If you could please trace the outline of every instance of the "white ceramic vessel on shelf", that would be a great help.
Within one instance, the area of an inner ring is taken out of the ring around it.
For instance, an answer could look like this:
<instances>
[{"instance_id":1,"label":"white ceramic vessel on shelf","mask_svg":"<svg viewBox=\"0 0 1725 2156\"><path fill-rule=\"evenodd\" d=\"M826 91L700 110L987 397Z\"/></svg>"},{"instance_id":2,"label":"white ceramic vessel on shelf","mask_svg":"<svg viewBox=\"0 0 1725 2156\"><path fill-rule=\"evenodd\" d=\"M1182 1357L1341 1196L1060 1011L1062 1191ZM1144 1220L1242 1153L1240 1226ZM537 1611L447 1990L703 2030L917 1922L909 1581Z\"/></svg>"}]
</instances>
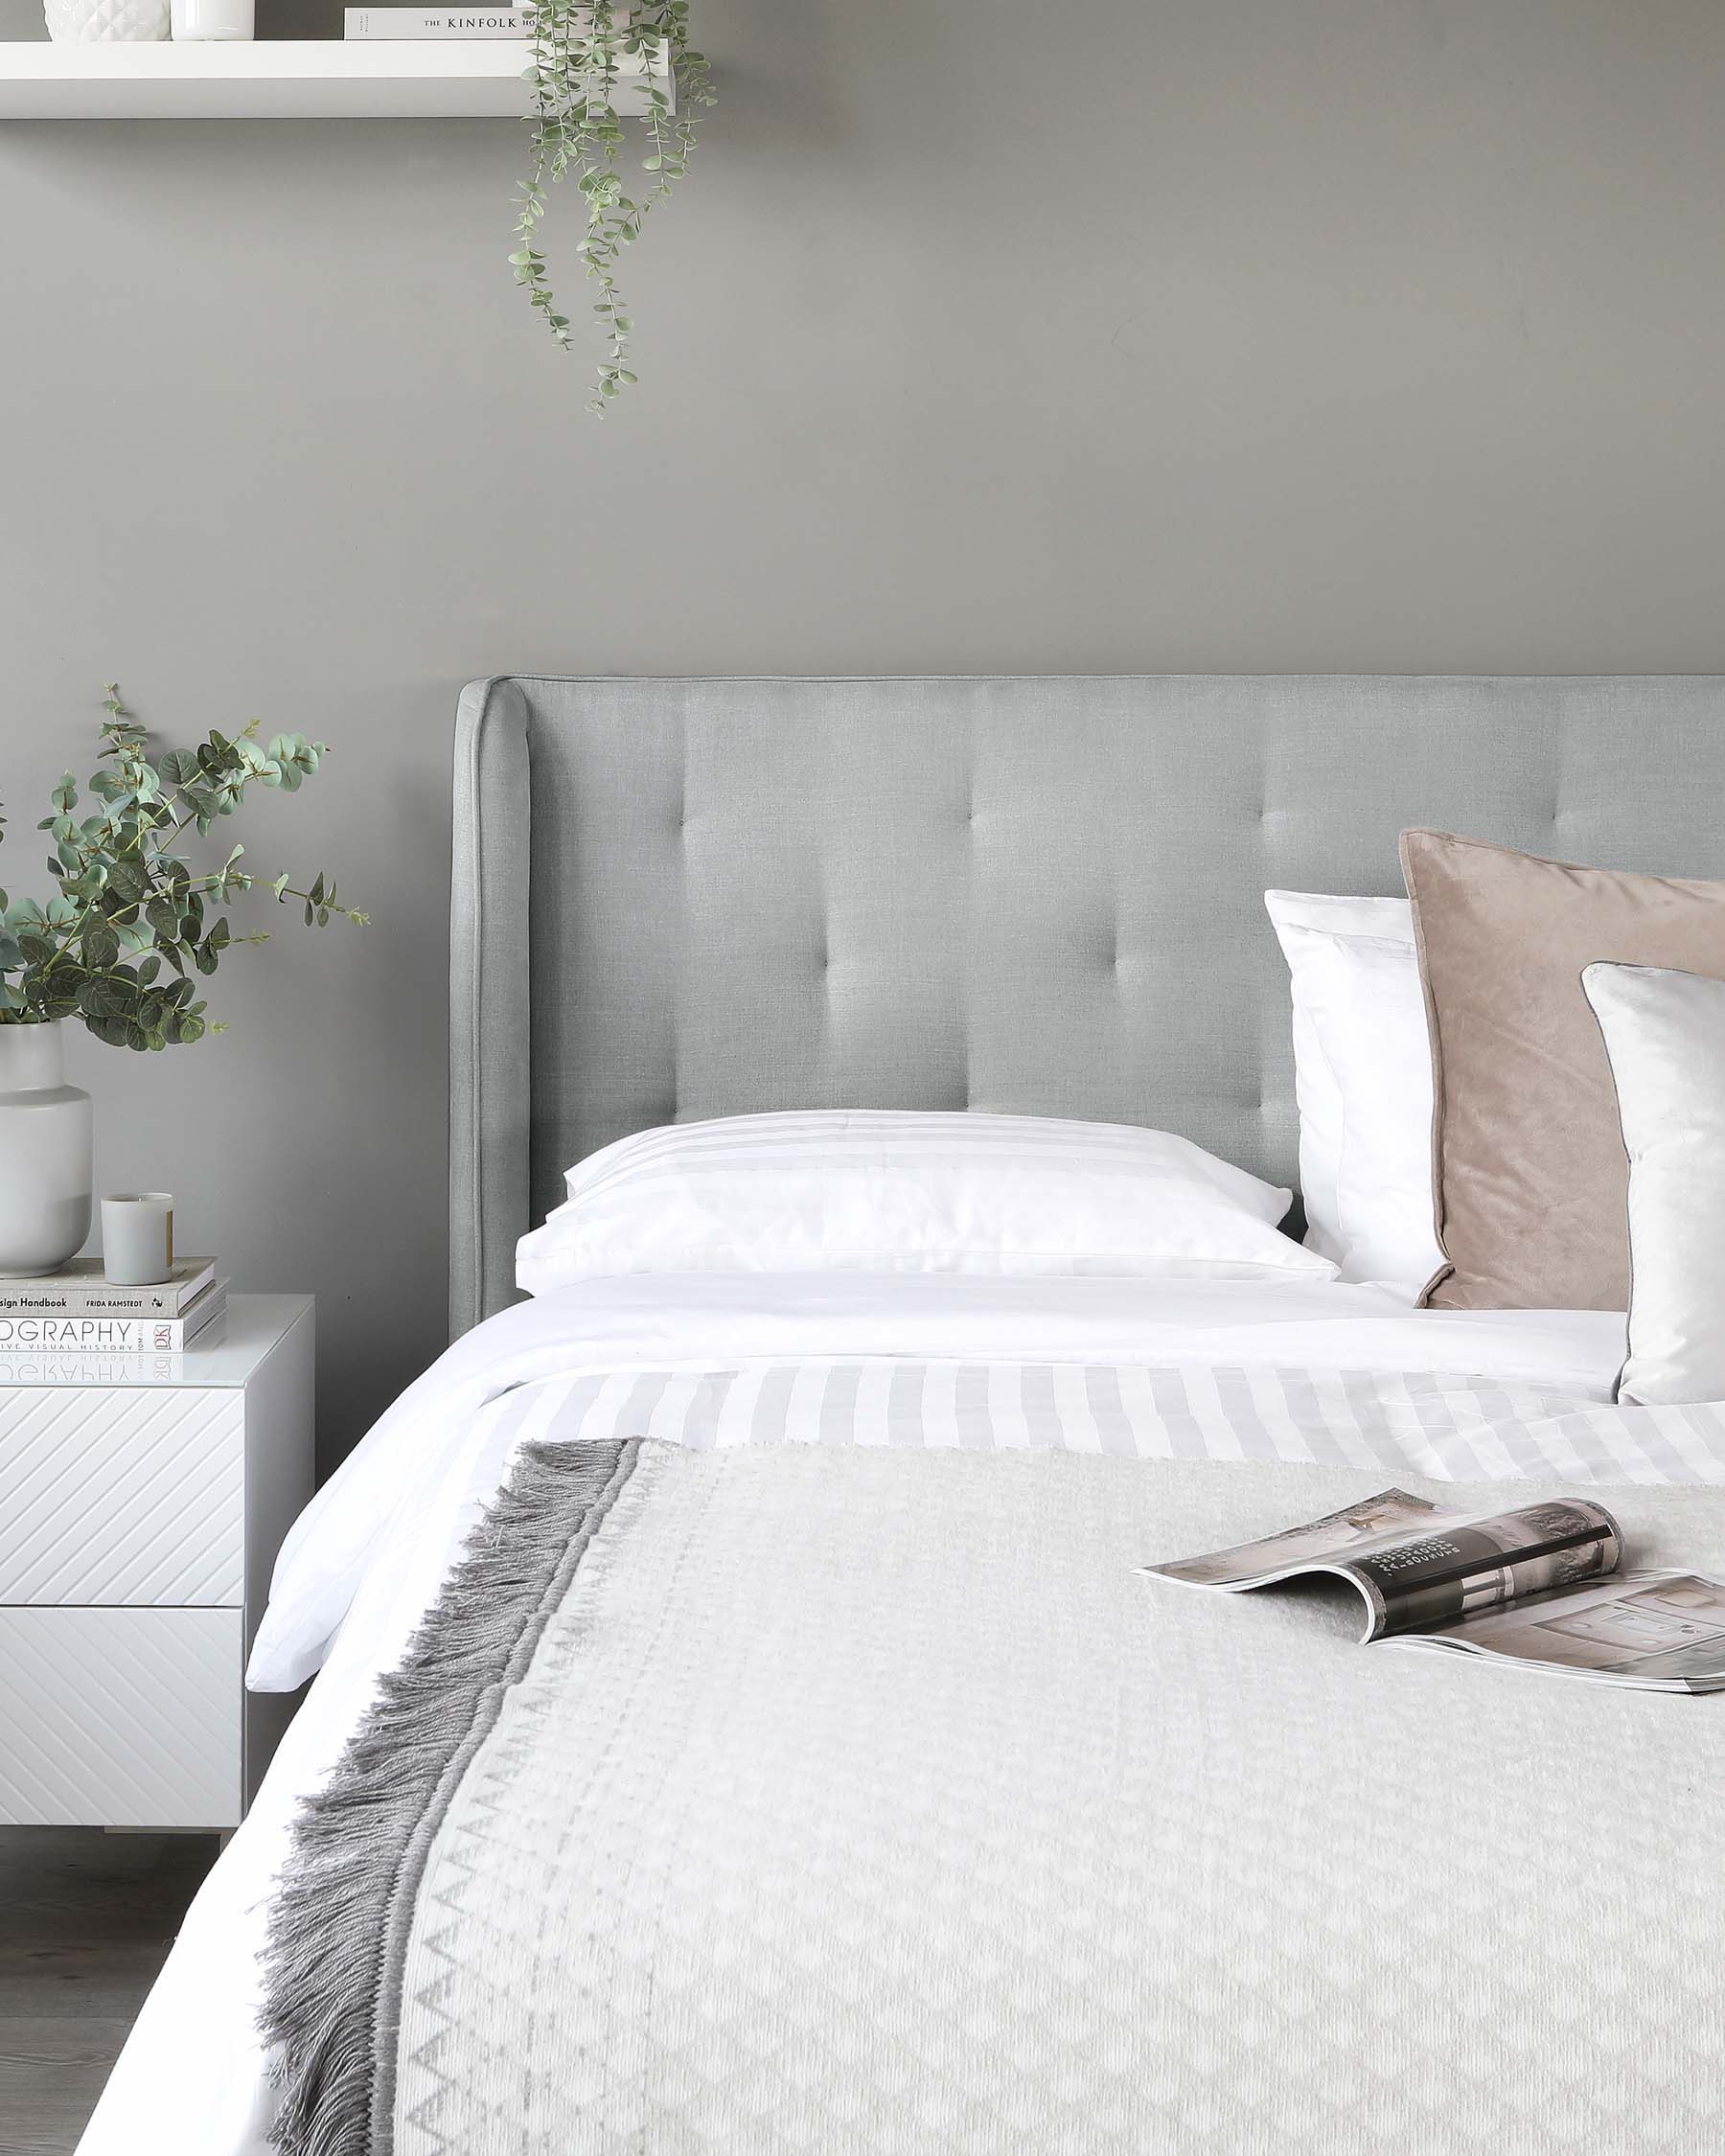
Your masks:
<instances>
[{"instance_id":1,"label":"white ceramic vessel on shelf","mask_svg":"<svg viewBox=\"0 0 1725 2156\"><path fill-rule=\"evenodd\" d=\"M253 39L255 27L255 0L172 0L172 35L175 42L199 41L243 41Z\"/></svg>"},{"instance_id":2,"label":"white ceramic vessel on shelf","mask_svg":"<svg viewBox=\"0 0 1725 2156\"><path fill-rule=\"evenodd\" d=\"M171 23L170 0L44 0L44 15L50 37L55 41L72 43L111 42L157 42L169 39Z\"/></svg>"},{"instance_id":3,"label":"white ceramic vessel on shelf","mask_svg":"<svg viewBox=\"0 0 1725 2156\"><path fill-rule=\"evenodd\" d=\"M64 1079L62 1021L0 1025L0 1277L29 1276L54 1271L77 1252L88 1235L91 1219L93 1113L89 1095Z\"/></svg>"}]
</instances>

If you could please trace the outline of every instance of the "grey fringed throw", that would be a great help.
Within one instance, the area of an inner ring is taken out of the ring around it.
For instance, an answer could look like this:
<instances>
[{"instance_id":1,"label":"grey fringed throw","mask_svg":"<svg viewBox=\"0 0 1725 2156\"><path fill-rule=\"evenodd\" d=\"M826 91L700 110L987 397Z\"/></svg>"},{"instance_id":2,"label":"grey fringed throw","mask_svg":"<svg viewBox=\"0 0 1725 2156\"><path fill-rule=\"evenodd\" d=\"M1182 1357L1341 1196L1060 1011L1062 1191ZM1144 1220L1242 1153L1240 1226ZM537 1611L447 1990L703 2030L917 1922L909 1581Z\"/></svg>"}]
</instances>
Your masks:
<instances>
[{"instance_id":1,"label":"grey fringed throw","mask_svg":"<svg viewBox=\"0 0 1725 2156\"><path fill-rule=\"evenodd\" d=\"M308 1801L296 1825L292 1856L270 1920L265 2033L280 2050L281 2101L273 2140L292 2156L356 2156L389 2147L401 1974L427 1849L465 1771L494 1724L507 1686L524 1674L549 1617L639 1454L638 1440L590 1446L524 1448L510 1481L466 1552L327 1786Z\"/></svg>"},{"instance_id":2,"label":"grey fringed throw","mask_svg":"<svg viewBox=\"0 0 1725 2156\"><path fill-rule=\"evenodd\" d=\"M269 1985L286 2075L278 2143L292 2156L1202 2156L1409 2155L1638 2156L1724 2146L1725 1702L1662 1699L1354 1644L1358 1614L1301 1596L1213 1598L1145 1581L1133 1569L1305 1518L1377 1486L1370 1470L786 1443L700 1455L649 1441L531 1451L301 1835L276 1919ZM1725 1560L1721 1495L1671 1488L1613 1493L1649 1562Z\"/></svg>"}]
</instances>

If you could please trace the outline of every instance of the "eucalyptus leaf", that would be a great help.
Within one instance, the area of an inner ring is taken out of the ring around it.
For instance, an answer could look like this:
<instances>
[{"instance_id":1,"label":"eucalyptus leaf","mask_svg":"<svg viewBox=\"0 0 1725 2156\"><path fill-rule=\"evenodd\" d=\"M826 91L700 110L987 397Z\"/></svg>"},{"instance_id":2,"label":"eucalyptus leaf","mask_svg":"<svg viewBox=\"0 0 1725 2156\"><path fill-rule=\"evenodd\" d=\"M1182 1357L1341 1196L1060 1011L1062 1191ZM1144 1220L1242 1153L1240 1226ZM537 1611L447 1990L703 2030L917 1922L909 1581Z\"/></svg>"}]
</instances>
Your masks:
<instances>
[{"instance_id":1,"label":"eucalyptus leaf","mask_svg":"<svg viewBox=\"0 0 1725 2156\"><path fill-rule=\"evenodd\" d=\"M107 967L118 958L120 947L118 937L105 922L95 921L85 928L81 939L81 949L86 963L95 967Z\"/></svg>"}]
</instances>

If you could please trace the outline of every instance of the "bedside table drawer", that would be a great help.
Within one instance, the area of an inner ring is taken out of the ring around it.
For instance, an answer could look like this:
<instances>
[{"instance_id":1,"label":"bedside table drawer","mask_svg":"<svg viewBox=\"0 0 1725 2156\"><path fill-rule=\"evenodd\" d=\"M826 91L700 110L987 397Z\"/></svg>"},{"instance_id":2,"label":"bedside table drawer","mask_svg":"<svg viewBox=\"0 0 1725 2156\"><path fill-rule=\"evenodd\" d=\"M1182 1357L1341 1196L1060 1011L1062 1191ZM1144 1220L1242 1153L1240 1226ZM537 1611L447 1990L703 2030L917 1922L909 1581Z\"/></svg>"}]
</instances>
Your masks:
<instances>
[{"instance_id":1,"label":"bedside table drawer","mask_svg":"<svg viewBox=\"0 0 1725 2156\"><path fill-rule=\"evenodd\" d=\"M238 1610L0 1609L0 1823L226 1827L241 1818L243 1614Z\"/></svg>"},{"instance_id":2,"label":"bedside table drawer","mask_svg":"<svg viewBox=\"0 0 1725 2156\"><path fill-rule=\"evenodd\" d=\"M239 1606L243 1598L244 1395L229 1388L0 1388L0 1605L123 1604Z\"/></svg>"}]
</instances>

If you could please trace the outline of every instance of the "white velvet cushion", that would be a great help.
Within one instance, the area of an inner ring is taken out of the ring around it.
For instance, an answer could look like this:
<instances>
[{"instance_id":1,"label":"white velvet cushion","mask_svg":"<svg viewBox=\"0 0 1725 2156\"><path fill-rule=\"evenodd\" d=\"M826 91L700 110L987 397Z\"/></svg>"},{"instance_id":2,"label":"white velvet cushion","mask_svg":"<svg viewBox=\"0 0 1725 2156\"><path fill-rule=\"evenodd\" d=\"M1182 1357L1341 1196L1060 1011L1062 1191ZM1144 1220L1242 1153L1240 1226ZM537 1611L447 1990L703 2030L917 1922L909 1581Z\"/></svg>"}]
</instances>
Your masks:
<instances>
[{"instance_id":1,"label":"white velvet cushion","mask_svg":"<svg viewBox=\"0 0 1725 2156\"><path fill-rule=\"evenodd\" d=\"M1173 1135L1134 1127L988 1113L819 1111L756 1114L659 1128L626 1136L567 1172L568 1201L518 1245L518 1284L535 1295L592 1275L639 1273L839 1271L1308 1281L1333 1278L1334 1265L1276 1231L1291 1196Z\"/></svg>"},{"instance_id":2,"label":"white velvet cushion","mask_svg":"<svg viewBox=\"0 0 1725 2156\"><path fill-rule=\"evenodd\" d=\"M1583 969L1582 985L1600 1027L1613 1075L1629 1170L1628 1228L1631 1279L1627 1358L1619 1388L1623 1400L1651 1405L1725 1401L1725 981L1683 971L1598 961Z\"/></svg>"},{"instance_id":3,"label":"white velvet cushion","mask_svg":"<svg viewBox=\"0 0 1725 2156\"><path fill-rule=\"evenodd\" d=\"M1301 1188L1307 1221L1307 1246L1336 1262L1346 1281L1382 1281L1416 1297L1443 1262L1434 1225L1431 1156L1432 1078L1426 1017L1410 906L1406 900L1268 891L1265 904L1290 969Z\"/></svg>"}]
</instances>

